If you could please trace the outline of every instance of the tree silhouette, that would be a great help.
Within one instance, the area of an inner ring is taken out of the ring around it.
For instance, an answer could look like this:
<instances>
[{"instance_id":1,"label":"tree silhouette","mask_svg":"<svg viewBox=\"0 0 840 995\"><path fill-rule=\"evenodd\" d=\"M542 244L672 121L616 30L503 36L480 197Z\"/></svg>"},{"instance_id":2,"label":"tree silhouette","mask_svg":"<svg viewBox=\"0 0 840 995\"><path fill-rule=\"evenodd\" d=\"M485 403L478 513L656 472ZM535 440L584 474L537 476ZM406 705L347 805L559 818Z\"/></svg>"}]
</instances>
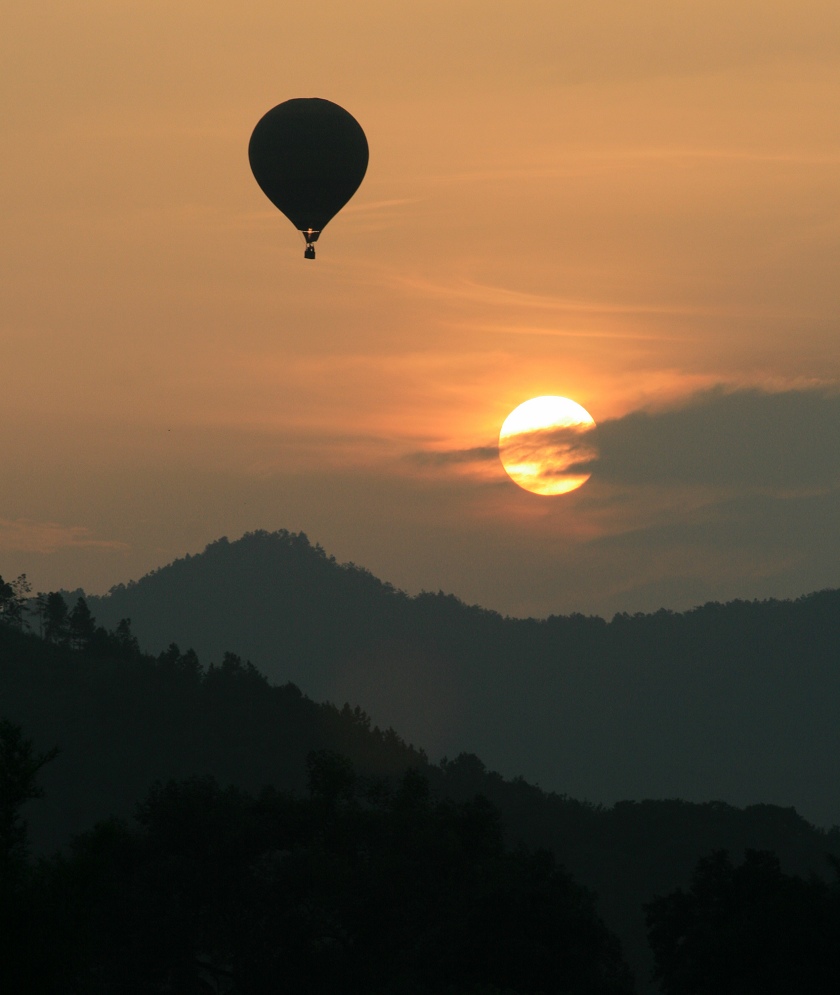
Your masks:
<instances>
[{"instance_id":1,"label":"tree silhouette","mask_svg":"<svg viewBox=\"0 0 840 995\"><path fill-rule=\"evenodd\" d=\"M31 741L25 738L19 725L0 719L0 985L4 991L27 992L53 991L48 979L52 954L53 931L46 924L40 910L50 904L41 902L40 885L36 871L27 863L27 825L20 812L25 803L43 795L36 779L42 768L57 755L56 748L39 754ZM60 944L60 938L56 937L56 949Z\"/></svg>"},{"instance_id":2,"label":"tree silhouette","mask_svg":"<svg viewBox=\"0 0 840 995\"><path fill-rule=\"evenodd\" d=\"M27 610L27 599L32 590L25 574L21 574L14 581L6 582L0 575L0 624L7 624L20 629L28 625L25 618Z\"/></svg>"},{"instance_id":3,"label":"tree silhouette","mask_svg":"<svg viewBox=\"0 0 840 995\"><path fill-rule=\"evenodd\" d=\"M762 804L741 810L720 802L699 805L678 801L621 802L608 809L545 792L520 778L510 781L488 769L475 754L462 754L435 767L421 750L408 746L393 729L380 730L359 707L318 704L290 683L275 687L244 658L227 652L220 663L203 668L195 652L172 645L156 657L141 654L127 621L117 634L97 628L90 646L75 650L66 636L49 643L12 625L0 625L0 699L8 716L25 725L37 742L61 743L65 761L47 772L48 797L32 820L31 848L45 854L111 813L126 817L154 779L208 774L251 793L264 784L306 795L305 755L317 751L307 810L314 824L317 809L322 833L329 827L330 796L338 828L366 816L375 821L381 808L357 774L400 779L408 766L423 769L433 796L445 795L462 805L483 793L502 809L509 838L552 851L573 876L599 894L599 913L619 935L638 977L648 977L651 964L641 903L687 884L698 855L722 848L738 854L746 846L778 852L784 870L802 875L825 872L824 852L840 853L840 830L817 830L793 810ZM685 628L690 619L670 613L622 619L615 628L600 620L555 618L544 624L496 619L437 594L410 603L427 612L417 631L437 647L468 651L495 652L480 629L494 624L500 653L528 644L518 637L537 628L545 634L548 653L550 629L575 653L582 653L581 633L610 634L613 651L639 655L648 639ZM835 619L834 600L817 598L795 606L720 606L704 610L703 615L739 618L745 632L752 613L762 611L771 635L807 610L801 631L817 609ZM400 787L400 807L425 819L421 777L416 801L409 781ZM510 696L516 685L506 683L507 710L498 714L512 728L517 725L522 701ZM433 674L426 684L442 700L450 685L435 686ZM699 624L691 629L698 645L711 638ZM830 682L823 689L827 714L833 709ZM447 622L434 621L439 608L451 616ZM353 759L346 783L347 761L331 762L334 757ZM463 981L455 995L471 989L473 982ZM60 907L60 901L45 896L46 907ZM286 645L279 644L278 658L283 661ZM221 959L215 969L229 970Z\"/></svg>"},{"instance_id":4,"label":"tree silhouette","mask_svg":"<svg viewBox=\"0 0 840 995\"><path fill-rule=\"evenodd\" d=\"M93 616L84 598L80 596L67 617L67 633L72 646L77 649L82 649L90 645L96 632L96 624Z\"/></svg>"},{"instance_id":5,"label":"tree silhouette","mask_svg":"<svg viewBox=\"0 0 840 995\"><path fill-rule=\"evenodd\" d=\"M59 592L52 592L47 595L44 610L44 636L49 642L60 643L66 642L69 636L69 611L65 600Z\"/></svg>"},{"instance_id":6,"label":"tree silhouette","mask_svg":"<svg viewBox=\"0 0 840 995\"><path fill-rule=\"evenodd\" d=\"M39 755L31 741L25 738L20 727L4 719L0 721L0 878L10 875L15 867L22 864L26 855L27 826L20 813L22 806L28 801L42 796L42 790L37 784L37 776L40 770L58 754L57 747Z\"/></svg>"},{"instance_id":7,"label":"tree silhouette","mask_svg":"<svg viewBox=\"0 0 840 995\"><path fill-rule=\"evenodd\" d=\"M137 659L140 655L140 646L138 640L133 634L131 628L131 618L121 618L118 623L114 633L119 649L119 655L124 659Z\"/></svg>"},{"instance_id":8,"label":"tree silhouette","mask_svg":"<svg viewBox=\"0 0 840 995\"><path fill-rule=\"evenodd\" d=\"M646 906L649 938L656 960L655 975L665 995L821 995L840 990L840 886L815 878L807 880L782 873L777 856L769 851L746 850L743 863L735 867L726 851L718 851L698 862L688 893L680 890L654 900Z\"/></svg>"},{"instance_id":9,"label":"tree silhouette","mask_svg":"<svg viewBox=\"0 0 840 995\"><path fill-rule=\"evenodd\" d=\"M481 797L460 805L435 798L422 775L411 771L396 785L372 782L356 774L343 757L323 751L309 758L310 795L296 798L267 788L256 797L203 777L157 785L138 808L136 829L111 820L75 841L69 857L52 865L51 895L63 894L71 904L60 945L78 950L70 990L121 992L197 991L213 977L248 995L304 990L311 995L463 995L631 995L632 985L615 939L596 916L591 896L555 865L549 853L506 849L497 811Z\"/></svg>"}]
</instances>

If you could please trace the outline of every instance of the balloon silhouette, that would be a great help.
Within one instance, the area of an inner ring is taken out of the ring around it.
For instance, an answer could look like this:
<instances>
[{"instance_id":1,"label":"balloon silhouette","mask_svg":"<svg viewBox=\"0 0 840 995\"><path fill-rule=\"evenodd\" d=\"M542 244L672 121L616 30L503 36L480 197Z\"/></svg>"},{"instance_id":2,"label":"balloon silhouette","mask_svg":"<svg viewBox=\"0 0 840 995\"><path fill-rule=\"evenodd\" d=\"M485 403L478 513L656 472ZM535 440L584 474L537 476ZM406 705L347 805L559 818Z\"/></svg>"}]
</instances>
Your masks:
<instances>
[{"instance_id":1,"label":"balloon silhouette","mask_svg":"<svg viewBox=\"0 0 840 995\"><path fill-rule=\"evenodd\" d=\"M314 244L329 221L347 202L359 187L366 172L369 156L368 144L362 128L351 114L333 102L319 98L298 98L283 102L266 113L254 128L249 145L249 160L255 179L268 198L304 236L306 241L305 258L315 259Z\"/></svg>"}]
</instances>

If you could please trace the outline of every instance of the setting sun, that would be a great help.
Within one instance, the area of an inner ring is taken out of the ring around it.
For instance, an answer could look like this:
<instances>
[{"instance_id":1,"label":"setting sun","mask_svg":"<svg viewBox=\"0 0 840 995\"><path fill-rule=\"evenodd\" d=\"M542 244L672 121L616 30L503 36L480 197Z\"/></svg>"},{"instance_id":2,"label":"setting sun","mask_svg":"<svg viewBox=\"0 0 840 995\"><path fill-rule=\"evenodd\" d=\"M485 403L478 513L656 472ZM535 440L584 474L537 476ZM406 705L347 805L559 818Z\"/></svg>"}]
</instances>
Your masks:
<instances>
[{"instance_id":1,"label":"setting sun","mask_svg":"<svg viewBox=\"0 0 840 995\"><path fill-rule=\"evenodd\" d=\"M525 402L517 407L503 423L499 438L499 455L504 468L513 481L524 489L540 495L559 495L577 489L589 479L590 473L581 469L598 457L593 439L594 419L582 406L567 398L556 396L540 396Z\"/></svg>"}]
</instances>

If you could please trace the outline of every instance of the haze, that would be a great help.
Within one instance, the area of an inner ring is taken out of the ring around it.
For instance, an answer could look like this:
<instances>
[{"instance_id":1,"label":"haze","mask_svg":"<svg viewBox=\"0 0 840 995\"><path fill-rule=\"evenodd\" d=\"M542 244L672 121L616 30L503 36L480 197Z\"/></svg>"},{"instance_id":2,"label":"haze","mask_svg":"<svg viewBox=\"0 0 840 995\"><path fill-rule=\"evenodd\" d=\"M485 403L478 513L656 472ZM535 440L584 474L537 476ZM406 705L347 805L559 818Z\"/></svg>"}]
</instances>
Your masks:
<instances>
[{"instance_id":1,"label":"haze","mask_svg":"<svg viewBox=\"0 0 840 995\"><path fill-rule=\"evenodd\" d=\"M793 596L840 583L840 350L840 9L833 0L668 2L373 2L306 4L73 0L57 5L12 0L0 39L3 115L0 412L0 574L27 572L37 590L78 587L98 593L224 536L255 529L302 530L341 560L352 560L411 592L440 588L487 607L519 615L680 608L715 599ZM266 200L248 171L247 142L255 122L274 104L295 96L324 96L348 109L364 127L372 151L367 177L353 200L325 230L315 263L304 262L302 240ZM584 488L558 499L528 494L509 481L495 453L499 427L517 404L544 393L571 397L598 422L601 460Z\"/></svg>"}]
</instances>

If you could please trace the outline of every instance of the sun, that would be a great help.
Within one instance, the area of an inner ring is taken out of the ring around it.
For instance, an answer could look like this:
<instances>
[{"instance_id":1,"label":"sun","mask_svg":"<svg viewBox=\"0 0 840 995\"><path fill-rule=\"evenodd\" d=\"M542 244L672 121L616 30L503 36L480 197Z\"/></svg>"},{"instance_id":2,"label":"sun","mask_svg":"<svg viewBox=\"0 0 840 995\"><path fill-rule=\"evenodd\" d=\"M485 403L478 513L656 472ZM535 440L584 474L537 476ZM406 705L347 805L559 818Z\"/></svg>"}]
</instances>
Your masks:
<instances>
[{"instance_id":1,"label":"sun","mask_svg":"<svg viewBox=\"0 0 840 995\"><path fill-rule=\"evenodd\" d=\"M542 396L528 400L513 410L503 423L499 437L499 455L504 468L513 481L525 490L542 495L565 494L582 486L591 475L586 467L598 457L598 451L594 439L595 422L589 413L573 400L558 396Z\"/></svg>"}]
</instances>

